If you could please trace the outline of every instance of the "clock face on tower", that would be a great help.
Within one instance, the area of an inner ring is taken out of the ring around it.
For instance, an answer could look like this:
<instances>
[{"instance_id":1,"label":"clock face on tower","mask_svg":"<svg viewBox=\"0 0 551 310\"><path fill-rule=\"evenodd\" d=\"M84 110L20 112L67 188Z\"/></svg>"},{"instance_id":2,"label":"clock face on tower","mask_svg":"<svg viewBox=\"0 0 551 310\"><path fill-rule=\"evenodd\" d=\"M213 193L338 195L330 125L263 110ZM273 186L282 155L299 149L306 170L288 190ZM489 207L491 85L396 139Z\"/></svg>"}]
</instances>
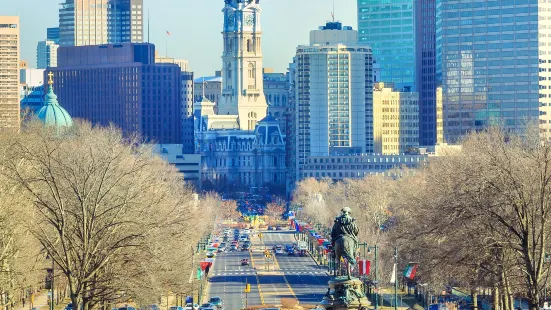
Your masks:
<instances>
[{"instance_id":1,"label":"clock face on tower","mask_svg":"<svg viewBox=\"0 0 551 310\"><path fill-rule=\"evenodd\" d=\"M246 26L253 26L254 22L254 16L252 15L246 15L245 17L245 21L244 21Z\"/></svg>"},{"instance_id":2,"label":"clock face on tower","mask_svg":"<svg viewBox=\"0 0 551 310\"><path fill-rule=\"evenodd\" d=\"M227 25L231 27L234 26L235 20L235 16L232 14L228 14L227 17Z\"/></svg>"}]
</instances>

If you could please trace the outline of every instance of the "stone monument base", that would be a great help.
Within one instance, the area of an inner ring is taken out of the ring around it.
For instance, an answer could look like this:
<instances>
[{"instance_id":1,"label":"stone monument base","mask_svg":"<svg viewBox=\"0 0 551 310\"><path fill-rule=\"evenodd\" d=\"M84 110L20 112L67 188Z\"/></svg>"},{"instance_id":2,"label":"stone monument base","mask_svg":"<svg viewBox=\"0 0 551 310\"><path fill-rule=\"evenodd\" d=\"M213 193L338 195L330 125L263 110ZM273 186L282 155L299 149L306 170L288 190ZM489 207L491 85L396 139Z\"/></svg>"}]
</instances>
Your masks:
<instances>
[{"instance_id":1,"label":"stone monument base","mask_svg":"<svg viewBox=\"0 0 551 310\"><path fill-rule=\"evenodd\" d=\"M327 292L323 298L319 305L328 310L355 309L363 310L364 309L368 309L370 303L363 291L362 281L357 278L348 279L345 275L340 277L334 277L330 279L328 283L329 287Z\"/></svg>"}]
</instances>

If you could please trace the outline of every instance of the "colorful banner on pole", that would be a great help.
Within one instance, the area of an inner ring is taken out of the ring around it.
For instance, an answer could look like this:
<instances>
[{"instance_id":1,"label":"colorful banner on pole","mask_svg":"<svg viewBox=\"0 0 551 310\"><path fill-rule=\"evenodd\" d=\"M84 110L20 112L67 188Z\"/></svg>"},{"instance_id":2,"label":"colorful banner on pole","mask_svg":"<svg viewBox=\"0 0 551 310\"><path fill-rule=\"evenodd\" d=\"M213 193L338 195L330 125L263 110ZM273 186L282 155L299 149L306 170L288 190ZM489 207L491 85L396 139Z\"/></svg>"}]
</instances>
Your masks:
<instances>
[{"instance_id":1,"label":"colorful banner on pole","mask_svg":"<svg viewBox=\"0 0 551 310\"><path fill-rule=\"evenodd\" d=\"M366 276L370 274L370 263L372 263L368 260L360 260L358 261L359 271L359 275L366 275Z\"/></svg>"},{"instance_id":2,"label":"colorful banner on pole","mask_svg":"<svg viewBox=\"0 0 551 310\"><path fill-rule=\"evenodd\" d=\"M404 271L403 276L411 280L413 280L417 271L418 267L418 264L416 263L409 263L405 270Z\"/></svg>"}]
</instances>

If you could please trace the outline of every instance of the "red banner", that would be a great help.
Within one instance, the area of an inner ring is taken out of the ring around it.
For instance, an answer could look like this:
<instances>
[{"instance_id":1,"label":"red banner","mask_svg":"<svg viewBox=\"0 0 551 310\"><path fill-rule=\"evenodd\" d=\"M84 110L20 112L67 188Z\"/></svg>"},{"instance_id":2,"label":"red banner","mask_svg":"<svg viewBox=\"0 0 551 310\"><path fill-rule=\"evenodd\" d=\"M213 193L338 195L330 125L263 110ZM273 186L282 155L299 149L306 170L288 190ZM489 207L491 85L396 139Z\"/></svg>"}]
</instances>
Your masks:
<instances>
[{"instance_id":1,"label":"red banner","mask_svg":"<svg viewBox=\"0 0 551 310\"><path fill-rule=\"evenodd\" d=\"M207 266L211 266L212 264L211 262L203 261L201 261L200 264L201 270L204 271L206 270Z\"/></svg>"},{"instance_id":2,"label":"red banner","mask_svg":"<svg viewBox=\"0 0 551 310\"><path fill-rule=\"evenodd\" d=\"M370 261L368 260L360 260L358 261L359 269L359 274L362 275L369 275L370 273Z\"/></svg>"}]
</instances>

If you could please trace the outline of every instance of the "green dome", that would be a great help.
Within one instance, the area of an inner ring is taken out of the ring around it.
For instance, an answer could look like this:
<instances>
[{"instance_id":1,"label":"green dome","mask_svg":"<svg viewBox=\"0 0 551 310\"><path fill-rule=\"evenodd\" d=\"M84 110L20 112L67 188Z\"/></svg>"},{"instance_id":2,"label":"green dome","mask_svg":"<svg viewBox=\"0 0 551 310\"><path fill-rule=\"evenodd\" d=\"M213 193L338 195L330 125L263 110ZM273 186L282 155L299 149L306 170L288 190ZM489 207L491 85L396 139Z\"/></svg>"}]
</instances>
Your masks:
<instances>
[{"instance_id":1,"label":"green dome","mask_svg":"<svg viewBox=\"0 0 551 310\"><path fill-rule=\"evenodd\" d=\"M39 111L37 115L40 120L46 125L50 126L50 125L58 127L70 127L73 125L73 121L71 117L67 111L62 107L59 104L57 97L53 91L52 85L49 85L48 92L45 97L45 101L43 107Z\"/></svg>"}]
</instances>

